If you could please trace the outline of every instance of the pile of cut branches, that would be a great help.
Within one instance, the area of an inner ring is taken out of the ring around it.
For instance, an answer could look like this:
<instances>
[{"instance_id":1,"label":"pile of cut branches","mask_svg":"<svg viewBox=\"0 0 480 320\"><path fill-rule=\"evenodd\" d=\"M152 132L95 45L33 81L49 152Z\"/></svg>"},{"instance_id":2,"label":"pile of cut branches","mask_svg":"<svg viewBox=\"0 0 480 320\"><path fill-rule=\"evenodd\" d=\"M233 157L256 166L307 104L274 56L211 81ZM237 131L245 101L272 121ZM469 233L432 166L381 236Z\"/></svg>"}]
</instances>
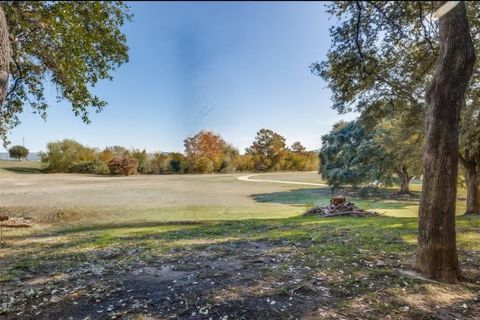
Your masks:
<instances>
[{"instance_id":1,"label":"pile of cut branches","mask_svg":"<svg viewBox=\"0 0 480 320\"><path fill-rule=\"evenodd\" d=\"M345 216L355 216L360 217L377 216L378 213L371 211L367 211L357 207L354 203L350 202L344 202L339 204L332 204L321 207L315 207L311 209L304 213L304 216L317 216L324 217Z\"/></svg>"}]
</instances>

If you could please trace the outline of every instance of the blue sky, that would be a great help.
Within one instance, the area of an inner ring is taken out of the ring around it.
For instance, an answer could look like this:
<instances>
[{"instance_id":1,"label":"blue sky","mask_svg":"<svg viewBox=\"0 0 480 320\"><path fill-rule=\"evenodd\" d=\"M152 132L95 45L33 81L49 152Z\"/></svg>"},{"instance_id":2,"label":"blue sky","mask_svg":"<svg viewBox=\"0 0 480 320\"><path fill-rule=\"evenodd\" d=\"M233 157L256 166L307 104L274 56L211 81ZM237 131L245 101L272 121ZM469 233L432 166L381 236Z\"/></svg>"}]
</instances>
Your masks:
<instances>
[{"instance_id":1,"label":"blue sky","mask_svg":"<svg viewBox=\"0 0 480 320\"><path fill-rule=\"evenodd\" d=\"M46 123L27 108L21 116L22 124L11 132L10 139L13 144L21 144L24 136L26 146L32 151L44 150L47 142L67 138L72 138L89 146L102 148L109 145L122 145L128 147L146 148L149 152L160 151L183 151L183 139L203 129L209 129L219 133L242 151L252 142L257 131L262 128L269 128L285 136L289 144L299 139L309 149L319 149L321 135L329 131L333 122L353 116L339 116L331 108L330 93L322 79L311 74L308 67L312 62L323 60L330 44L328 27L334 22L325 12L324 4L319 2L211 3L176 2L166 3L130 3L135 18L124 27L130 49L130 61L115 72L113 81L103 81L96 86L95 92L109 104L102 113L92 114L90 126L74 116L67 102L56 103L51 88L47 94L51 103Z\"/></svg>"}]
</instances>

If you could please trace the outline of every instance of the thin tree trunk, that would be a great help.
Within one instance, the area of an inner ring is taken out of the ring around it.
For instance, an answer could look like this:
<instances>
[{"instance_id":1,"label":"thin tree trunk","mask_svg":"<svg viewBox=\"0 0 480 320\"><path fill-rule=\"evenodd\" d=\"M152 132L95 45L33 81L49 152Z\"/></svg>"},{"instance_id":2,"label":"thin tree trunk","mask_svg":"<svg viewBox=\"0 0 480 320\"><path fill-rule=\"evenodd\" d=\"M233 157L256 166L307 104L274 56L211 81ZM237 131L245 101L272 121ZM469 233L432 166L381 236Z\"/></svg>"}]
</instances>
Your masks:
<instances>
[{"instance_id":1,"label":"thin tree trunk","mask_svg":"<svg viewBox=\"0 0 480 320\"><path fill-rule=\"evenodd\" d=\"M476 205L475 205L477 209L476 213L480 215L480 174L477 168L477 182L476 199Z\"/></svg>"},{"instance_id":2,"label":"thin tree trunk","mask_svg":"<svg viewBox=\"0 0 480 320\"><path fill-rule=\"evenodd\" d=\"M400 189L400 194L410 194L409 184L411 179L412 178L408 175L408 171L406 167L404 166L402 166L400 170L397 171L398 179L399 177Z\"/></svg>"},{"instance_id":3,"label":"thin tree trunk","mask_svg":"<svg viewBox=\"0 0 480 320\"><path fill-rule=\"evenodd\" d=\"M467 206L465 214L480 214L479 201L478 196L479 196L478 192L479 188L477 174L476 175L476 170L472 170L469 172L467 172L466 180L467 184Z\"/></svg>"},{"instance_id":4,"label":"thin tree trunk","mask_svg":"<svg viewBox=\"0 0 480 320\"><path fill-rule=\"evenodd\" d=\"M480 214L480 185L479 172L477 172L477 167L475 161L468 161L461 158L461 162L465 170L465 174L467 191L467 196L466 209L465 214Z\"/></svg>"},{"instance_id":5,"label":"thin tree trunk","mask_svg":"<svg viewBox=\"0 0 480 320\"><path fill-rule=\"evenodd\" d=\"M419 212L419 225L417 259L416 263L417 269L427 277L441 281L454 282L458 281L460 274L457 255L455 225L455 210L457 187L459 116L466 88L470 79L475 59L475 54L466 14L465 4L462 2L439 19L439 39L440 49L435 72L426 94L427 109L426 118L426 143L423 157L424 165L424 177ZM436 3L437 9L446 2L441 1Z\"/></svg>"}]
</instances>

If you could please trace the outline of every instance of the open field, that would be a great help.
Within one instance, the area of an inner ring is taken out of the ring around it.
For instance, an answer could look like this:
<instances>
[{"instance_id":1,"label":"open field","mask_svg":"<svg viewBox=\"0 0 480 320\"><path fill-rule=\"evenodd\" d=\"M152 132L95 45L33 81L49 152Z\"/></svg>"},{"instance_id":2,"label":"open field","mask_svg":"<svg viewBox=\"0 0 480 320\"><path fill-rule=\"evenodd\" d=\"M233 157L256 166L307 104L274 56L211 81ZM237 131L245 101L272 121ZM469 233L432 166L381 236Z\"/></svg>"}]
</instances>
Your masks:
<instances>
[{"instance_id":1,"label":"open field","mask_svg":"<svg viewBox=\"0 0 480 320\"><path fill-rule=\"evenodd\" d=\"M13 173L40 173L41 163L37 161L16 161L4 160L0 160L0 176L5 175L7 175Z\"/></svg>"},{"instance_id":2,"label":"open field","mask_svg":"<svg viewBox=\"0 0 480 320\"><path fill-rule=\"evenodd\" d=\"M454 285L435 283L403 274L413 266L416 240L416 201L383 200L373 196L369 199L353 199L364 208L374 208L391 216L363 218L333 218L297 217L310 205L328 203L331 191L324 187L243 181L237 179L241 174L219 175L182 175L111 177L84 175L31 173L26 164L17 163L23 170L0 170L1 213L31 216L35 221L35 228L10 230L5 233L6 242L0 250L0 318L15 319L164 319L172 318L183 319L384 319L478 319L480 283L480 219L476 217L459 217L457 226L460 258L465 282ZM255 176L260 179L321 183L318 175L311 173L287 173Z\"/></svg>"},{"instance_id":3,"label":"open field","mask_svg":"<svg viewBox=\"0 0 480 320\"><path fill-rule=\"evenodd\" d=\"M207 175L141 175L126 177L118 177L66 174L38 174L39 166L37 162L2 161L0 172L1 182L0 189L1 204L0 213L29 216L41 222L82 223L119 223L123 222L225 220L282 218L295 216L305 211L307 206L328 204L331 193L329 187L246 181L240 181L236 178L246 174ZM406 217L416 217L418 210L418 201L414 199L400 201L393 199L382 199L375 196L355 194L348 197L361 207L391 216ZM273 180L324 183L317 173L274 173L254 175L254 180ZM465 206L465 200L458 202L458 214L462 213Z\"/></svg>"}]
</instances>

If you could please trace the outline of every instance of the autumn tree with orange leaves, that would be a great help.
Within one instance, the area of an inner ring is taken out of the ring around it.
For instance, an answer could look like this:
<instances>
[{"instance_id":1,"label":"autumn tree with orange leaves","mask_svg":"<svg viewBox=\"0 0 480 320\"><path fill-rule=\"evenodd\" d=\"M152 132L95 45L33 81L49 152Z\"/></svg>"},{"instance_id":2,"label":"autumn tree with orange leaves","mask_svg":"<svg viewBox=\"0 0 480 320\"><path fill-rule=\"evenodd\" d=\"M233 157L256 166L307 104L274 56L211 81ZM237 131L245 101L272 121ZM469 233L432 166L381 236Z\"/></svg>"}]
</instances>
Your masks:
<instances>
[{"instance_id":1,"label":"autumn tree with orange leaves","mask_svg":"<svg viewBox=\"0 0 480 320\"><path fill-rule=\"evenodd\" d=\"M231 146L227 144L221 136L211 131L202 130L194 136L188 137L184 140L185 152L187 159L189 173L210 173L219 172L227 166L229 161L232 162L235 155L239 153Z\"/></svg>"}]
</instances>

